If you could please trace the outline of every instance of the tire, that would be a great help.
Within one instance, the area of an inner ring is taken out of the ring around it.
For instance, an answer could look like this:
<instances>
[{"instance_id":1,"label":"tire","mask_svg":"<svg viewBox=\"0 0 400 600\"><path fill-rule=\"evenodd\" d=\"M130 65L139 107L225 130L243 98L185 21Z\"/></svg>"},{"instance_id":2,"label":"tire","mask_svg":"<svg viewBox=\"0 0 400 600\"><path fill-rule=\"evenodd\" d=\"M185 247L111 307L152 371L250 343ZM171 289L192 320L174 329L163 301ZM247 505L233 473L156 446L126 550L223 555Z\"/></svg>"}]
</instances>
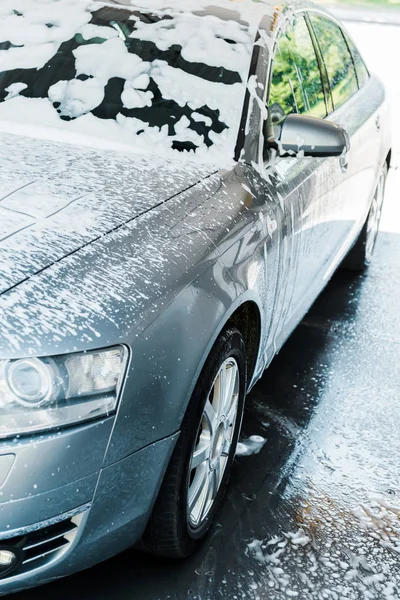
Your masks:
<instances>
[{"instance_id":1,"label":"tire","mask_svg":"<svg viewBox=\"0 0 400 600\"><path fill-rule=\"evenodd\" d=\"M226 491L241 425L246 389L246 360L244 339L237 328L229 328L222 333L215 343L197 382L181 427L181 431L141 543L142 549L157 555L172 558L184 558L195 551L207 534L219 509ZM221 381L224 376L228 393L219 395ZM201 488L201 482L204 488L196 502L196 490ZM202 462L195 466L194 462L202 458ZM205 499L203 513L201 509L203 499Z\"/></svg>"},{"instance_id":2,"label":"tire","mask_svg":"<svg viewBox=\"0 0 400 600\"><path fill-rule=\"evenodd\" d=\"M384 197L388 167L386 161L381 170L369 213L365 223L358 238L341 265L344 269L361 272L370 265L378 233L380 219Z\"/></svg>"}]
</instances>

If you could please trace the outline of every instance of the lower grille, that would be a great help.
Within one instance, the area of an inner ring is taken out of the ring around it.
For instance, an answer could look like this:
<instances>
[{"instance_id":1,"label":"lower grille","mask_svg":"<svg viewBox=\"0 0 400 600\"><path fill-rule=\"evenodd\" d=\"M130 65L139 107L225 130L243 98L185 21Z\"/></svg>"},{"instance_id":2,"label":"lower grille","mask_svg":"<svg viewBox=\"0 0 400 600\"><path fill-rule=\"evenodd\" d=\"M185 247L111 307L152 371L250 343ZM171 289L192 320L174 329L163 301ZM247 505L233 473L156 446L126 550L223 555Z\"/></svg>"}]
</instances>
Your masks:
<instances>
[{"instance_id":1,"label":"lower grille","mask_svg":"<svg viewBox=\"0 0 400 600\"><path fill-rule=\"evenodd\" d=\"M5 579L8 577L13 577L43 566L62 556L72 544L76 537L83 514L83 512L72 517L23 535L7 539L0 542L2 549L8 549L16 554L17 560L13 569L8 569L2 576L0 571L0 579Z\"/></svg>"}]
</instances>

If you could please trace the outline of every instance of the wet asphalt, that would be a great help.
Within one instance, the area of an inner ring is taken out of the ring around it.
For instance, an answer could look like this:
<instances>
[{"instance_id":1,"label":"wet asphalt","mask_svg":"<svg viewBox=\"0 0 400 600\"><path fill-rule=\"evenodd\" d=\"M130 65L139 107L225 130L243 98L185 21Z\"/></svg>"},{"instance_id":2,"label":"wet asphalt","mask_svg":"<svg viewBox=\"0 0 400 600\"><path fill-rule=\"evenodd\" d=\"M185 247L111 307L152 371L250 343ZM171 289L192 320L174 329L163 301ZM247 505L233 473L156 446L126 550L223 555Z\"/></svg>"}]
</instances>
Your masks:
<instances>
[{"instance_id":1,"label":"wet asphalt","mask_svg":"<svg viewBox=\"0 0 400 600\"><path fill-rule=\"evenodd\" d=\"M394 164L389 177L386 203L373 263L365 274L355 276L343 271L338 272L248 397L242 432L243 439L255 434L267 439L259 453L237 458L223 510L209 538L197 554L187 561L175 562L155 559L134 551L129 551L89 570L43 587L15 595L15 600L110 600L217 600L331 599L400 600L400 247L399 156L395 145ZM387 59L388 52L400 48L400 27L351 23L349 28L375 70L380 70L394 102L400 95L400 78ZM400 121L394 114L393 130L397 141ZM370 41L375 40L378 54Z\"/></svg>"}]
</instances>

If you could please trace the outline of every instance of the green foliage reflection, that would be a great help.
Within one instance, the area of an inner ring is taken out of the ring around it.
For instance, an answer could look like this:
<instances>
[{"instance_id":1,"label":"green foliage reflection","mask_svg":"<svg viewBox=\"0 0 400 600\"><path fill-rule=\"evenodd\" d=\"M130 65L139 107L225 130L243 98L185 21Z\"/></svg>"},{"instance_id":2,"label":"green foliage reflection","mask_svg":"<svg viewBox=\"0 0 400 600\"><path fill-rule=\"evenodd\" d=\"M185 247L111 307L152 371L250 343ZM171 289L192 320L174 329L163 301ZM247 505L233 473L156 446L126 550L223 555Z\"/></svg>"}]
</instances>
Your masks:
<instances>
[{"instance_id":1,"label":"green foliage reflection","mask_svg":"<svg viewBox=\"0 0 400 600\"><path fill-rule=\"evenodd\" d=\"M309 114L318 117L326 117L326 109L324 95L319 68L311 38L305 21L302 16L281 36L275 58L272 78L269 104L273 122L277 123L292 112Z\"/></svg>"},{"instance_id":2,"label":"green foliage reflection","mask_svg":"<svg viewBox=\"0 0 400 600\"><path fill-rule=\"evenodd\" d=\"M358 87L354 64L344 37L339 27L334 23L327 19L319 17L311 16L311 21L317 37L325 63L330 84L333 101L335 109L339 107L351 96L357 91Z\"/></svg>"}]
</instances>

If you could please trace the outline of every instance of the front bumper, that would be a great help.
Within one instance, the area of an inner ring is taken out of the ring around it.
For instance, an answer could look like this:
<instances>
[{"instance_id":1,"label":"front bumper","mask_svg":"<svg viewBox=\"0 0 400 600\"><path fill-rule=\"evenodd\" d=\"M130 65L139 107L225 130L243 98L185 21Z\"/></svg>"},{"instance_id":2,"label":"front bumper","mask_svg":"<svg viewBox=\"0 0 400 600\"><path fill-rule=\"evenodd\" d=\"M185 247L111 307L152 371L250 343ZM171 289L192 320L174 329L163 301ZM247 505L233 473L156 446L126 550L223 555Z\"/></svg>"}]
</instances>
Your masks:
<instances>
[{"instance_id":1,"label":"front bumper","mask_svg":"<svg viewBox=\"0 0 400 600\"><path fill-rule=\"evenodd\" d=\"M148 446L103 469L104 453L113 423L112 418L78 428L67 430L59 435L45 436L0 446L0 457L15 455L15 460L5 459L11 468L0 483L0 546L18 544L23 553L17 570L0 579L0 596L49 581L93 565L133 545L142 535L177 438L176 434Z\"/></svg>"}]
</instances>

